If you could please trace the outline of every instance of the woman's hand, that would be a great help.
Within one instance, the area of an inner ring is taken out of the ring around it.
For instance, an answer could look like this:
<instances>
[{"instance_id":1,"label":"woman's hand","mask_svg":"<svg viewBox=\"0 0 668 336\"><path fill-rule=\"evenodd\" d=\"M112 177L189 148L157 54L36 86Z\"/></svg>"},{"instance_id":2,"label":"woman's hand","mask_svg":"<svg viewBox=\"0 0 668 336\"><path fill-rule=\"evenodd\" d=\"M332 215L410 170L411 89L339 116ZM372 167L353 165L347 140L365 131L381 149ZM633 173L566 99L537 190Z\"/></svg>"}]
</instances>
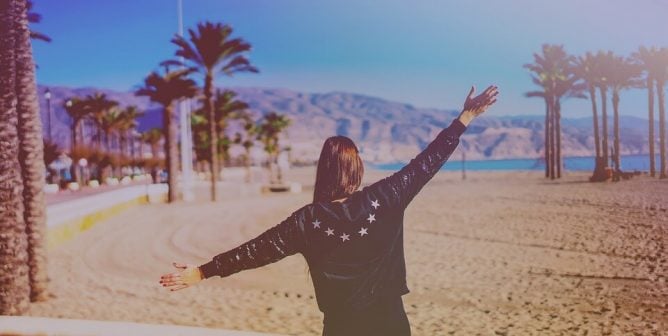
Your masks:
<instances>
[{"instance_id":1,"label":"woman's hand","mask_svg":"<svg viewBox=\"0 0 668 336\"><path fill-rule=\"evenodd\" d=\"M466 126L476 117L483 113L492 105L496 102L496 97L498 94L498 87L491 85L483 93L475 97L472 97L475 91L475 87L472 87L465 101L463 110L459 116L458 119Z\"/></svg>"},{"instance_id":2,"label":"woman's hand","mask_svg":"<svg viewBox=\"0 0 668 336\"><path fill-rule=\"evenodd\" d=\"M178 272L166 274L161 276L160 283L162 286L170 289L170 291L174 291L186 288L191 286L199 282L203 279L201 272L197 266L191 265L181 264L174 262L173 265L175 267L179 270Z\"/></svg>"}]
</instances>

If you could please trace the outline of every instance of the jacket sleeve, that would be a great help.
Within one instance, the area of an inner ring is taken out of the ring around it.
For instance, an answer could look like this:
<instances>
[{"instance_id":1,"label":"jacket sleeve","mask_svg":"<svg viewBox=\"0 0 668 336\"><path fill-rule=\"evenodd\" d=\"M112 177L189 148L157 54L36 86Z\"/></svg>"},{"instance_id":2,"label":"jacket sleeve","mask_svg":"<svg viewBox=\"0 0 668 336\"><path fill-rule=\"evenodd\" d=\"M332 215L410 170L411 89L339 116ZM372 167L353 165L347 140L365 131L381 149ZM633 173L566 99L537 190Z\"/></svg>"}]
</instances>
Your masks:
<instances>
[{"instance_id":1,"label":"jacket sleeve","mask_svg":"<svg viewBox=\"0 0 668 336\"><path fill-rule=\"evenodd\" d=\"M422 188L441 168L456 148L459 143L459 139L462 133L466 130L466 126L457 119L454 119L450 126L442 130L434 140L420 153L399 171L369 186L369 197L393 208L405 209L412 200Z\"/></svg>"},{"instance_id":2,"label":"jacket sleeve","mask_svg":"<svg viewBox=\"0 0 668 336\"><path fill-rule=\"evenodd\" d=\"M277 261L283 258L303 251L306 243L303 227L306 206L292 213L287 219L277 225L269 229L255 238L233 249L215 256L212 260L205 264L198 266L204 278L208 278L215 276L225 277L243 270L257 268Z\"/></svg>"}]
</instances>

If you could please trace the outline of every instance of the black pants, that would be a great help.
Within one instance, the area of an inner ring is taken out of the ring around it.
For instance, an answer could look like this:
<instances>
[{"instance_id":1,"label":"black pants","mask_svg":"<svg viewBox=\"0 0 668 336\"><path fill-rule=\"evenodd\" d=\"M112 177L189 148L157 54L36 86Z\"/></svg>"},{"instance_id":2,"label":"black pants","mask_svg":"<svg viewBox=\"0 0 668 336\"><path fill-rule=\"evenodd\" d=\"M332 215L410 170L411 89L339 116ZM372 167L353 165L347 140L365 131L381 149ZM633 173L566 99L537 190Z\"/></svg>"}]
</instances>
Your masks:
<instances>
[{"instance_id":1,"label":"black pants","mask_svg":"<svg viewBox=\"0 0 668 336\"><path fill-rule=\"evenodd\" d=\"M360 312L327 312L324 316L324 321L323 336L355 336L359 335L370 336L378 335L387 336L410 336L411 333L408 319L404 310L403 303L400 296L392 299L386 299Z\"/></svg>"}]
</instances>

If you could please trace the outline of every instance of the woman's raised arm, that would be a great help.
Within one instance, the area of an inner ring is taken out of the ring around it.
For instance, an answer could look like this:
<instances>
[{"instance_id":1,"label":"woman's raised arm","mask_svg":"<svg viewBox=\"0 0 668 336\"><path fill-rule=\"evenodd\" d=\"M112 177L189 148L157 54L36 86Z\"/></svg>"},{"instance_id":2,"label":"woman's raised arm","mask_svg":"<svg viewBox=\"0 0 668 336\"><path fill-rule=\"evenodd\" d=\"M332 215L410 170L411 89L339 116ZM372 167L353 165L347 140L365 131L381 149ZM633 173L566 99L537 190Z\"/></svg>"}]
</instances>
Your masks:
<instances>
[{"instance_id":1,"label":"woman's raised arm","mask_svg":"<svg viewBox=\"0 0 668 336\"><path fill-rule=\"evenodd\" d=\"M463 110L457 119L453 120L450 126L441 131L435 139L420 153L399 171L367 187L371 197L390 207L404 209L412 200L422 188L441 168L456 148L459 142L459 138L471 121L477 116L481 114L495 102L498 91L496 86L490 86L479 96L473 97L475 90L473 86L466 99Z\"/></svg>"}]
</instances>

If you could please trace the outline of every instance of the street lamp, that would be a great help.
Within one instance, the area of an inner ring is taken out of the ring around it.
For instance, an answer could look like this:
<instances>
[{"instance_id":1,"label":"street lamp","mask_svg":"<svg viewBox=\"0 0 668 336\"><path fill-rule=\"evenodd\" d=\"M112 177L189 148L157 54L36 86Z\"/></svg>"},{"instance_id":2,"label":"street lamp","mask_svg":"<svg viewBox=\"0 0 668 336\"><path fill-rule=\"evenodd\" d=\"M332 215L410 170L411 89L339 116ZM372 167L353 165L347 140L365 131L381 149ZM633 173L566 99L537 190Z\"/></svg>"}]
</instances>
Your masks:
<instances>
[{"instance_id":1,"label":"street lamp","mask_svg":"<svg viewBox=\"0 0 668 336\"><path fill-rule=\"evenodd\" d=\"M182 196L184 201L189 202L194 200L192 165L192 131L190 122L191 108L189 99L182 99L179 104L180 130L181 151L182 183ZM183 37L183 11L182 0L177 0L178 20L178 35ZM184 61L183 57L180 57L182 64Z\"/></svg>"},{"instance_id":2,"label":"street lamp","mask_svg":"<svg viewBox=\"0 0 668 336\"><path fill-rule=\"evenodd\" d=\"M46 101L47 107L47 114L48 134L48 138L52 143L52 132L51 111L51 105L50 103L52 96L50 91L48 87L44 93L44 97Z\"/></svg>"},{"instance_id":3,"label":"street lamp","mask_svg":"<svg viewBox=\"0 0 668 336\"><path fill-rule=\"evenodd\" d=\"M72 125L72 133L71 138L70 149L73 150L74 148L74 141L76 129L75 130L74 125ZM68 113L71 111L69 110L73 105L72 99L68 99L65 103L65 106ZM70 118L72 119L72 123L74 123L74 118Z\"/></svg>"}]
</instances>

